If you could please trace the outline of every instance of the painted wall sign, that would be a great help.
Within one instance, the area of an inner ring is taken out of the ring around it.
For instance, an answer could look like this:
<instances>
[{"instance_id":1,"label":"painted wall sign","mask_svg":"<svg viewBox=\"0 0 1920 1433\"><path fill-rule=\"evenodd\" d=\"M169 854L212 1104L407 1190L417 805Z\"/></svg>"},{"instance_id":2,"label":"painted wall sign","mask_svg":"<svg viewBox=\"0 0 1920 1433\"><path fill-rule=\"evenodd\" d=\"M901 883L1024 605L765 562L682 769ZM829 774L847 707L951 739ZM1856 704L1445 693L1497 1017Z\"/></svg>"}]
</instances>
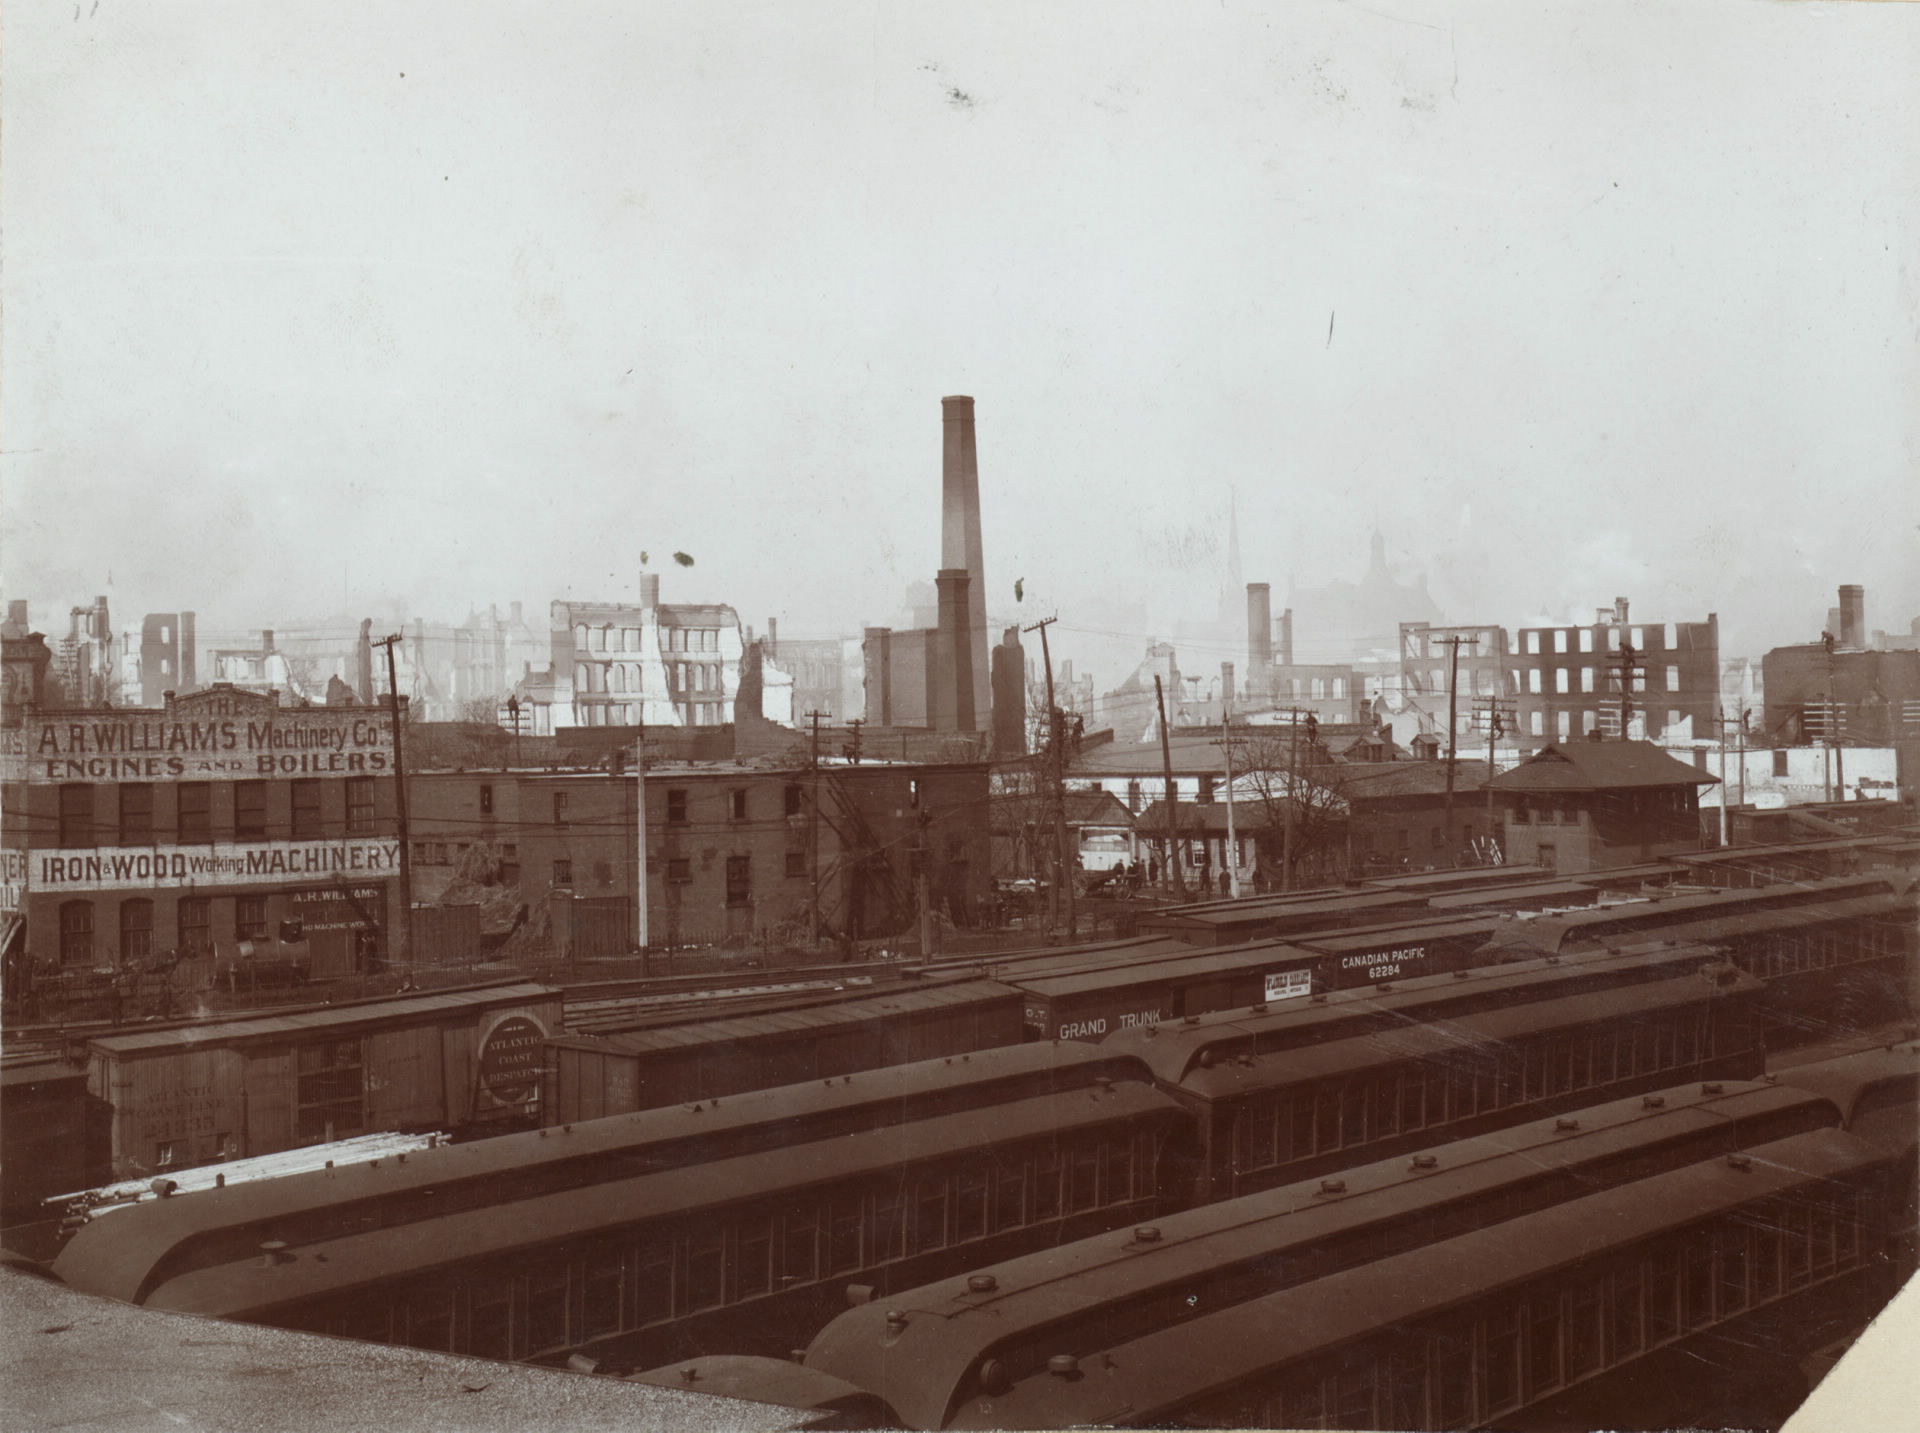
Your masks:
<instances>
[{"instance_id":1,"label":"painted wall sign","mask_svg":"<svg viewBox=\"0 0 1920 1433\"><path fill-rule=\"evenodd\" d=\"M544 1061L545 1028L534 1016L516 1011L499 1018L486 1033L480 1045L478 1061L479 1088L483 1096L496 1107L524 1107L537 1098Z\"/></svg>"},{"instance_id":2,"label":"painted wall sign","mask_svg":"<svg viewBox=\"0 0 1920 1433\"><path fill-rule=\"evenodd\" d=\"M371 923L376 926L384 925L386 888L379 885L355 885L346 890L334 887L290 892L292 914L299 919L305 932L358 929Z\"/></svg>"},{"instance_id":3,"label":"painted wall sign","mask_svg":"<svg viewBox=\"0 0 1920 1433\"><path fill-rule=\"evenodd\" d=\"M28 852L0 846L0 918L19 912L25 892L28 869Z\"/></svg>"},{"instance_id":4,"label":"painted wall sign","mask_svg":"<svg viewBox=\"0 0 1920 1433\"><path fill-rule=\"evenodd\" d=\"M31 716L24 729L21 759L29 782L126 781L167 781L309 776L390 775L393 769L391 726L384 712L366 708L281 708L275 698L245 692L215 691L180 697L162 709L80 711Z\"/></svg>"},{"instance_id":5,"label":"painted wall sign","mask_svg":"<svg viewBox=\"0 0 1920 1433\"><path fill-rule=\"evenodd\" d=\"M1312 992L1312 969L1299 969L1268 973L1264 978L1264 998L1268 1003L1294 998L1310 996Z\"/></svg>"},{"instance_id":6,"label":"painted wall sign","mask_svg":"<svg viewBox=\"0 0 1920 1433\"><path fill-rule=\"evenodd\" d=\"M331 876L385 876L397 873L400 847L394 840L353 840L296 842L217 843L202 845L88 850L78 849L31 852L28 882L34 892L71 892L140 889L167 890L244 885Z\"/></svg>"},{"instance_id":7,"label":"painted wall sign","mask_svg":"<svg viewBox=\"0 0 1920 1433\"><path fill-rule=\"evenodd\" d=\"M1423 944L1375 951L1341 957L1340 972L1348 981L1363 978L1369 981L1393 979L1406 974L1418 974L1428 959L1428 950Z\"/></svg>"}]
</instances>

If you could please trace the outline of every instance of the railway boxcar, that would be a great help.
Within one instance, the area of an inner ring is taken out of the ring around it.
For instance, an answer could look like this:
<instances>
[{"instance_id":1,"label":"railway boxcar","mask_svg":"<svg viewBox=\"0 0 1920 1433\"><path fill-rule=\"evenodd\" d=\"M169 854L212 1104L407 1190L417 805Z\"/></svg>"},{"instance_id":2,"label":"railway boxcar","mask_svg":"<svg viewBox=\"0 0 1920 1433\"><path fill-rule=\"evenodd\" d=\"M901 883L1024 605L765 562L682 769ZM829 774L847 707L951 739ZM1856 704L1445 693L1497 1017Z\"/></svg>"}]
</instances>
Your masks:
<instances>
[{"instance_id":1,"label":"railway boxcar","mask_svg":"<svg viewBox=\"0 0 1920 1433\"><path fill-rule=\"evenodd\" d=\"M885 1290L1151 1215L1165 1207L1163 1152L1184 1134L1185 1115L1130 1062L1083 1045L1026 1045L431 1150L401 1159L185 1194L122 1209L80 1227L53 1265L72 1286L145 1305L490 1357L555 1362L579 1351L615 1366L645 1366L705 1351L784 1352L847 1303L849 1285Z\"/></svg>"},{"instance_id":2,"label":"railway boxcar","mask_svg":"<svg viewBox=\"0 0 1920 1433\"><path fill-rule=\"evenodd\" d=\"M9 1058L0 1069L0 1170L4 1170L0 1223L9 1227L45 1219L42 1202L52 1196L106 1182L110 1175L110 1109L87 1091L85 1069L50 1055L35 1058Z\"/></svg>"},{"instance_id":3,"label":"railway boxcar","mask_svg":"<svg viewBox=\"0 0 1920 1433\"><path fill-rule=\"evenodd\" d=\"M999 1047L1025 1039L1023 994L1005 985L980 979L903 980L880 991L822 1000L813 994L770 1008L669 1023L596 1035L567 1034L548 1041L549 1078L548 1125L708 1099Z\"/></svg>"},{"instance_id":4,"label":"railway boxcar","mask_svg":"<svg viewBox=\"0 0 1920 1433\"><path fill-rule=\"evenodd\" d=\"M1028 1036L1099 1041L1111 1034L1190 1014L1310 994L1321 958L1312 952L1278 942L1255 942L1243 947L1185 949L1179 953L1118 964L1083 964L1048 973L1012 972L1004 977L1021 992Z\"/></svg>"},{"instance_id":5,"label":"railway boxcar","mask_svg":"<svg viewBox=\"0 0 1920 1433\"><path fill-rule=\"evenodd\" d=\"M997 970L998 977L1025 992L1027 1030L1032 1037L1098 1040L1119 1031L1198 1014L1307 997L1311 994L1435 971L1449 971L1472 963L1503 925L1499 918L1455 916L1294 938L1136 955L1127 960L1081 959L1065 954L1050 964Z\"/></svg>"},{"instance_id":6,"label":"railway boxcar","mask_svg":"<svg viewBox=\"0 0 1920 1433\"><path fill-rule=\"evenodd\" d=\"M1426 909L1426 893L1358 888L1345 890L1253 896L1172 906L1139 915L1134 924L1139 931L1172 934L1191 944L1205 946L1238 945L1260 939L1284 939L1315 932L1416 917Z\"/></svg>"},{"instance_id":7,"label":"railway boxcar","mask_svg":"<svg viewBox=\"0 0 1920 1433\"><path fill-rule=\"evenodd\" d=\"M1840 1112L1825 1095L1759 1082L1684 1086L1435 1148L1413 1158L1379 1162L1346 1171L1340 1179L1298 1184L1168 1217L1154 1226L1100 1236L891 1297L883 1305L849 1310L814 1338L805 1363L879 1394L911 1427L984 1426L1073 1426L1166 1411L1167 1406L1053 1402L1064 1421L1029 1424L1025 1390L1055 1379L1101 1399L1106 1351L1202 1320L1281 1344L1314 1329L1311 1313L1288 1325L1243 1313L1249 1306L1287 1291L1324 1288L1331 1279L1616 1189L1626 1189L1709 1160L1838 1131ZM1163 1372L1189 1402L1207 1383L1204 1354L1194 1366ZM1425 1427L1429 1423L1368 1423L1341 1426ZM1571 1250L1593 1240L1569 1237Z\"/></svg>"},{"instance_id":8,"label":"railway boxcar","mask_svg":"<svg viewBox=\"0 0 1920 1433\"><path fill-rule=\"evenodd\" d=\"M230 1158L255 1156L368 1132L513 1128L537 1119L543 1040L562 1027L561 992L549 986L514 982L97 1036L88 1045L88 1090L111 1107L111 1177L136 1178Z\"/></svg>"},{"instance_id":9,"label":"railway boxcar","mask_svg":"<svg viewBox=\"0 0 1920 1433\"><path fill-rule=\"evenodd\" d=\"M1115 1035L1103 1047L1138 1056L1196 1119L1195 1203L1226 1198L1602 1099L1641 1092L1684 1078L1745 1078L1760 1074L1764 1061L1758 982L1735 971L1707 947L1664 947L1547 958L1193 1019Z\"/></svg>"}]
</instances>

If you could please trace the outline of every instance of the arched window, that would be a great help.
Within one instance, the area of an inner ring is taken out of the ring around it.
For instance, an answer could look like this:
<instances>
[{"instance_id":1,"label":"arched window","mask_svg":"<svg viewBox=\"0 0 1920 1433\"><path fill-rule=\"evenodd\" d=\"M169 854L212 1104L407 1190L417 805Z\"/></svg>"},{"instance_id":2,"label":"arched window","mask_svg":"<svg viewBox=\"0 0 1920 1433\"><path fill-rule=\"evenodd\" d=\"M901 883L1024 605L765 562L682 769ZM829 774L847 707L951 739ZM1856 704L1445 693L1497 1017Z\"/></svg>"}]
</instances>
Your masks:
<instances>
[{"instance_id":1,"label":"arched window","mask_svg":"<svg viewBox=\"0 0 1920 1433\"><path fill-rule=\"evenodd\" d=\"M92 965L93 959L94 913L92 902L87 900L71 900L63 903L60 908L60 941L61 961L63 965Z\"/></svg>"},{"instance_id":2,"label":"arched window","mask_svg":"<svg viewBox=\"0 0 1920 1433\"><path fill-rule=\"evenodd\" d=\"M580 624L575 629L575 650L584 652L590 649L589 628L584 624Z\"/></svg>"},{"instance_id":3,"label":"arched window","mask_svg":"<svg viewBox=\"0 0 1920 1433\"><path fill-rule=\"evenodd\" d=\"M574 688L577 693L584 693L590 691L589 668L584 664L576 664L574 670Z\"/></svg>"}]
</instances>

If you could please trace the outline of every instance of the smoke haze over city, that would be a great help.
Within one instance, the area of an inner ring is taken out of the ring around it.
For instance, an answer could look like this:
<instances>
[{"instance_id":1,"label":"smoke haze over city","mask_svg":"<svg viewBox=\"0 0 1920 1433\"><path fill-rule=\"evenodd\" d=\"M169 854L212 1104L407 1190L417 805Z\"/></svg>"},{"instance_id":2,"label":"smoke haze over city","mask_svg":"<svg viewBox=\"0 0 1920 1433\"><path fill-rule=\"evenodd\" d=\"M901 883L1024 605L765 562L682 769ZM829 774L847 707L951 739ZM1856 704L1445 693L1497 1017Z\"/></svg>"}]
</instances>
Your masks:
<instances>
[{"instance_id":1,"label":"smoke haze over city","mask_svg":"<svg viewBox=\"0 0 1920 1433\"><path fill-rule=\"evenodd\" d=\"M1146 646L1214 615L1227 580L1232 506L1244 579L1308 587L1362 576L1376 530L1398 581L1424 578L1446 620L1515 623L1586 613L1624 593L1642 610L1695 620L1718 611L1728 655L1817 637L1837 582L1867 587L1870 625L1903 631L1920 606L1915 351L1913 33L1884 7L1835 7L1816 22L1771 6L1452 5L1377 11L1342 5L1113 14L1103 6L909 13L889 7L462 7L25 11L13 17L6 109L6 591L53 632L68 606L109 592L117 614L197 608L204 640L371 617L460 620L471 605L633 598L646 552L671 601L718 601L802 637L899 622L905 585L930 579L939 549L937 398L977 397L988 604L996 622L1060 613L1057 651L1115 681ZM1195 662L1234 655L1196 638Z\"/></svg>"}]
</instances>

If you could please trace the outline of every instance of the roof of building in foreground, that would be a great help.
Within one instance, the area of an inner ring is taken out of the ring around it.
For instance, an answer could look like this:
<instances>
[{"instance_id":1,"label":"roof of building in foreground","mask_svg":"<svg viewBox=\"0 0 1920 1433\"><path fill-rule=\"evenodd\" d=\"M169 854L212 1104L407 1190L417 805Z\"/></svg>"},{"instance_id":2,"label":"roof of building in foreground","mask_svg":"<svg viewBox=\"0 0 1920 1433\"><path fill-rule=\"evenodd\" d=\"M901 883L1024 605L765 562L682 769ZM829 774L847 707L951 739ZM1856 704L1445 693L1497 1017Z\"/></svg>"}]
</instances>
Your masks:
<instances>
[{"instance_id":1,"label":"roof of building in foreground","mask_svg":"<svg viewBox=\"0 0 1920 1433\"><path fill-rule=\"evenodd\" d=\"M1589 792L1611 790L1717 785L1717 777L1678 760L1646 741L1601 741L1589 740L1550 745L1520 764L1485 783L1495 791Z\"/></svg>"},{"instance_id":2,"label":"roof of building in foreground","mask_svg":"<svg viewBox=\"0 0 1920 1433\"><path fill-rule=\"evenodd\" d=\"M819 1416L800 1410L607 1378L146 1310L78 1292L13 1268L0 1268L0 1367L10 1424L20 1427L263 1429L296 1427L311 1433L379 1428L510 1433L540 1427L644 1433L648 1430L768 1430L809 1427Z\"/></svg>"}]
</instances>

